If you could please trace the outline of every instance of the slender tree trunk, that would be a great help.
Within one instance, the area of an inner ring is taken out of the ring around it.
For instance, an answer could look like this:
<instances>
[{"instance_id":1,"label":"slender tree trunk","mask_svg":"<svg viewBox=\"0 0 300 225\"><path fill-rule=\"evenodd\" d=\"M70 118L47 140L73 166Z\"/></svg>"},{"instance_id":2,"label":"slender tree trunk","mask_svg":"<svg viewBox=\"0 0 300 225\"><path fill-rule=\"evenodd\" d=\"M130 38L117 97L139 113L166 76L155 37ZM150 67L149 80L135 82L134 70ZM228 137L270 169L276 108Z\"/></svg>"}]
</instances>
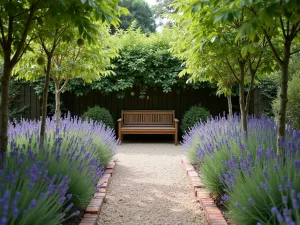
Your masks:
<instances>
[{"instance_id":1,"label":"slender tree trunk","mask_svg":"<svg viewBox=\"0 0 300 225\"><path fill-rule=\"evenodd\" d=\"M14 22L15 17L11 15L8 16L7 36L6 34L2 33L2 41L4 41L4 36L6 36L6 41L2 43L2 51L4 54L4 67L3 76L1 79L1 86L2 90L1 95L0 114L0 168L4 167L3 166L3 159L1 155L7 151L8 137L7 130L8 132L8 115L9 93L9 82L13 68L20 59L20 58L24 52L24 48L28 34L30 30L32 24L33 18L37 9L37 7L41 0L37 0L36 2L31 4L29 10L29 14L27 18L25 16L24 31L19 33L23 34L20 36L19 43L13 55L12 54L12 45L14 37L14 30L15 20Z\"/></svg>"},{"instance_id":2,"label":"slender tree trunk","mask_svg":"<svg viewBox=\"0 0 300 225\"><path fill-rule=\"evenodd\" d=\"M280 98L279 119L279 123L277 135L277 154L278 154L282 153L282 149L281 144L285 137L286 116L286 111L288 99L287 95L288 87L289 65L291 46L291 41L287 40L286 39L284 47L284 51L283 62L281 66L281 81Z\"/></svg>"},{"instance_id":3,"label":"slender tree trunk","mask_svg":"<svg viewBox=\"0 0 300 225\"><path fill-rule=\"evenodd\" d=\"M61 114L60 105L61 105L60 96L61 93L60 88L59 81L54 80L56 81L54 81L55 85L55 114L56 122L56 126L59 127L60 123Z\"/></svg>"},{"instance_id":4,"label":"slender tree trunk","mask_svg":"<svg viewBox=\"0 0 300 225\"><path fill-rule=\"evenodd\" d=\"M50 54L47 58L46 74L43 92L42 110L42 114L40 132L40 142L43 143L45 136L46 123L47 113L48 92L49 87L50 79L51 63L52 57Z\"/></svg>"},{"instance_id":5,"label":"slender tree trunk","mask_svg":"<svg viewBox=\"0 0 300 225\"><path fill-rule=\"evenodd\" d=\"M250 68L251 79L250 82L248 93L246 99L245 110L248 115L249 112L250 103L251 99L252 93L254 87L254 83L255 75L256 72Z\"/></svg>"},{"instance_id":6,"label":"slender tree trunk","mask_svg":"<svg viewBox=\"0 0 300 225\"><path fill-rule=\"evenodd\" d=\"M233 115L232 104L232 97L233 96L229 95L227 97L228 105L229 115L230 119Z\"/></svg>"},{"instance_id":7,"label":"slender tree trunk","mask_svg":"<svg viewBox=\"0 0 300 225\"><path fill-rule=\"evenodd\" d=\"M4 154L7 150L8 138L8 114L9 94L9 82L12 70L10 63L6 62L4 64L4 68L3 75L1 79L1 95L0 116L0 168L3 168L3 160Z\"/></svg>"},{"instance_id":8,"label":"slender tree trunk","mask_svg":"<svg viewBox=\"0 0 300 225\"><path fill-rule=\"evenodd\" d=\"M247 121L247 113L245 105L245 97L244 88L245 70L245 62L243 62L239 61L240 71L239 91L239 99L240 109L242 124L242 128L246 135L248 134Z\"/></svg>"}]
</instances>

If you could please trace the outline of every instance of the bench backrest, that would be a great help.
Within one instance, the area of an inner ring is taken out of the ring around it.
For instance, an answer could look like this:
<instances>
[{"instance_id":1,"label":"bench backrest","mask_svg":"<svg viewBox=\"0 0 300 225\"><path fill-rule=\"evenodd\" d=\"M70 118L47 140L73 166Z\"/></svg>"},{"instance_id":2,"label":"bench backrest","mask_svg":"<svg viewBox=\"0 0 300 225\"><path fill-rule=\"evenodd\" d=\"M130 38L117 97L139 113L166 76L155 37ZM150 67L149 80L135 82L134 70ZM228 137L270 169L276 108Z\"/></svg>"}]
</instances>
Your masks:
<instances>
[{"instance_id":1,"label":"bench backrest","mask_svg":"<svg viewBox=\"0 0 300 225\"><path fill-rule=\"evenodd\" d=\"M173 110L122 110L121 115L123 122L124 125L172 125L174 122L175 115L175 111Z\"/></svg>"}]
</instances>

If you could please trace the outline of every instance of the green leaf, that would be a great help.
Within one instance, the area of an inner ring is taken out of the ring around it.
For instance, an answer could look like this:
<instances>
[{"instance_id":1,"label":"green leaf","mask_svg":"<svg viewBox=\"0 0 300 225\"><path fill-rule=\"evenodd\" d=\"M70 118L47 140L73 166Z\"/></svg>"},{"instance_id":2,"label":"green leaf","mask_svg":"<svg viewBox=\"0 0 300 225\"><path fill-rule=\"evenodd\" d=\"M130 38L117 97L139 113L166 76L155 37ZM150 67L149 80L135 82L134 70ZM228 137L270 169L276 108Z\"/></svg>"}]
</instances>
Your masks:
<instances>
[{"instance_id":1,"label":"green leaf","mask_svg":"<svg viewBox=\"0 0 300 225\"><path fill-rule=\"evenodd\" d=\"M194 6L193 7L192 12L194 13L198 11L202 6L202 5L203 4L199 3Z\"/></svg>"},{"instance_id":2,"label":"green leaf","mask_svg":"<svg viewBox=\"0 0 300 225\"><path fill-rule=\"evenodd\" d=\"M299 22L300 20L300 13L294 13L290 18L290 20L291 24L295 24Z\"/></svg>"},{"instance_id":3,"label":"green leaf","mask_svg":"<svg viewBox=\"0 0 300 225\"><path fill-rule=\"evenodd\" d=\"M248 46L244 46L241 50L241 54L244 59L247 55L248 53Z\"/></svg>"},{"instance_id":4,"label":"green leaf","mask_svg":"<svg viewBox=\"0 0 300 225\"><path fill-rule=\"evenodd\" d=\"M215 16L213 23L215 24L221 20L223 20L224 16L223 12L222 14L219 14Z\"/></svg>"},{"instance_id":5,"label":"green leaf","mask_svg":"<svg viewBox=\"0 0 300 225\"><path fill-rule=\"evenodd\" d=\"M216 40L217 36L218 35L216 35L212 37L210 41L212 43Z\"/></svg>"},{"instance_id":6,"label":"green leaf","mask_svg":"<svg viewBox=\"0 0 300 225\"><path fill-rule=\"evenodd\" d=\"M248 45L248 52L252 54L256 53L256 48L252 45Z\"/></svg>"}]
</instances>

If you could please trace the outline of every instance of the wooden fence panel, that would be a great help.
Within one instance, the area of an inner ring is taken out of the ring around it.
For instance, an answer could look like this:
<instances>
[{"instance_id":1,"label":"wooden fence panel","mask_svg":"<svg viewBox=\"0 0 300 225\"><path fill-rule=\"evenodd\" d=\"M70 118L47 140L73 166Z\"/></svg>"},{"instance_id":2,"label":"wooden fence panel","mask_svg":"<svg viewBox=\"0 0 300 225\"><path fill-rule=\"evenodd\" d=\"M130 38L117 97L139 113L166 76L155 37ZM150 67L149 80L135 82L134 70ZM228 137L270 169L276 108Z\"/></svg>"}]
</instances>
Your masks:
<instances>
[{"instance_id":1,"label":"wooden fence panel","mask_svg":"<svg viewBox=\"0 0 300 225\"><path fill-rule=\"evenodd\" d=\"M76 97L75 95L67 92L62 94L62 100L66 111L63 111L63 113L70 111L72 115L82 115L88 108L97 105L107 108L111 113L115 121L120 118L121 110L175 110L176 117L181 121L186 110L187 110L193 105L201 104L201 105L209 110L213 116L221 114L225 111L227 111L227 100L223 97L217 97L214 90L206 88L195 90L175 90L171 93L163 93L161 89L150 88L147 92L145 99L139 99L139 89L134 89L126 92L124 98L122 99L117 98L117 94L115 93L104 95L97 91L92 90L85 96ZM32 119L38 119L41 115L41 101L37 96L33 88L28 85L25 85L20 88L21 93L20 98L15 107L21 108L26 105L29 105L29 109L25 117ZM238 98L233 98L233 104L237 106L238 104ZM131 92L134 92L134 96L131 96Z\"/></svg>"}]
</instances>

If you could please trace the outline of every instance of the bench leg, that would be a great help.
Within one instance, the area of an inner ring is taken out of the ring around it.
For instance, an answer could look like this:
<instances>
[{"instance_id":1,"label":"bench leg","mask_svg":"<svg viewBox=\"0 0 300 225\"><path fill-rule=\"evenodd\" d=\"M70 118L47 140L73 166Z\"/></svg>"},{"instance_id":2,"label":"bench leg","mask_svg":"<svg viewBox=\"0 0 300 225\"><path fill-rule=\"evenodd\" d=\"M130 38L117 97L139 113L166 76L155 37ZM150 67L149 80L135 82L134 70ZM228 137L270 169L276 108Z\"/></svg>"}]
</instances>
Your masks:
<instances>
[{"instance_id":1,"label":"bench leg","mask_svg":"<svg viewBox=\"0 0 300 225\"><path fill-rule=\"evenodd\" d=\"M118 145L120 145L123 140L123 134L119 133Z\"/></svg>"},{"instance_id":2,"label":"bench leg","mask_svg":"<svg viewBox=\"0 0 300 225\"><path fill-rule=\"evenodd\" d=\"M178 136L176 132L174 135L174 140L176 146L178 143Z\"/></svg>"}]
</instances>

